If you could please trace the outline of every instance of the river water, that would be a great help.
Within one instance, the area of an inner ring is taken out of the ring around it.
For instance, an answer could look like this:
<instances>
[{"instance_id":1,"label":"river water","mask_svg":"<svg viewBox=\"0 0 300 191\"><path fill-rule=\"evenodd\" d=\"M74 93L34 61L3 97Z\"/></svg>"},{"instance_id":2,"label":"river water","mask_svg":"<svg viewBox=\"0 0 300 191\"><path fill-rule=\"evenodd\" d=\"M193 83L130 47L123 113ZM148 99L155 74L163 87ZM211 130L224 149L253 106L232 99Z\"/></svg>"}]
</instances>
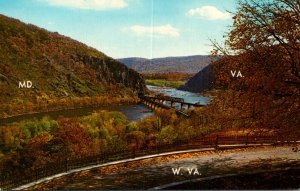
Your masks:
<instances>
[{"instance_id":1,"label":"river water","mask_svg":"<svg viewBox=\"0 0 300 191\"><path fill-rule=\"evenodd\" d=\"M147 88L152 91L155 91L156 93L160 93L173 97L183 98L185 102L190 103L200 103L201 105L205 105L209 103L210 99L209 97L204 97L197 93L194 93L186 91L178 90L174 88L165 87L161 87L155 86L147 85Z\"/></svg>"},{"instance_id":2,"label":"river water","mask_svg":"<svg viewBox=\"0 0 300 191\"><path fill-rule=\"evenodd\" d=\"M137 105L119 106L106 106L94 108L82 108L63 110L55 111L51 111L38 113L21 115L3 119L0 120L0 125L8 124L11 123L15 122L19 122L23 120L37 119L41 119L46 116L50 117L52 119L57 119L60 117L64 117L68 118L86 116L91 114L96 111L102 110L117 111L121 112L126 115L129 121L136 121L143 118L153 115L154 115L154 112L148 112L146 113L142 111L149 110L147 107L142 104L135 104Z\"/></svg>"},{"instance_id":3,"label":"river water","mask_svg":"<svg viewBox=\"0 0 300 191\"><path fill-rule=\"evenodd\" d=\"M19 116L12 117L0 120L0 125L9 124L9 123L18 122L23 120L27 120L35 118L37 119L41 119L45 116L48 116L53 119L56 119L60 117L76 117L85 116L89 115L98 110L120 111L126 115L129 121L135 121L149 116L154 115L154 112L143 112L150 109L145 106L146 105L140 104L135 105L121 106L116 106L110 107L112 106L93 108L81 108L65 110L44 112L33 114L27 114ZM201 96L198 94L185 91L177 90L174 88L169 88L153 86L147 85L149 90L175 97L184 98L184 101L190 103L195 103L200 102L200 104L207 104L210 98Z\"/></svg>"}]
</instances>

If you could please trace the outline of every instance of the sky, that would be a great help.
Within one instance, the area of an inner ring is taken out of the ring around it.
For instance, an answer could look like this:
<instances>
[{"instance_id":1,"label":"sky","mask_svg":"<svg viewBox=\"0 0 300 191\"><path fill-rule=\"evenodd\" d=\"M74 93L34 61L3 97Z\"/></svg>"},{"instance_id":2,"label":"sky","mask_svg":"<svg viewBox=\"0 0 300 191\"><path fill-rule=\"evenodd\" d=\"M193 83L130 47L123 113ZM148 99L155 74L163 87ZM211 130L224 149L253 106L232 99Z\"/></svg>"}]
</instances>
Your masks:
<instances>
[{"instance_id":1,"label":"sky","mask_svg":"<svg viewBox=\"0 0 300 191\"><path fill-rule=\"evenodd\" d=\"M174 56L203 55L209 54L212 48L210 39L215 40L222 44L225 41L224 36L229 30L232 23L232 15L226 11L234 12L236 8L236 0L0 0L0 13L20 20L26 23L30 23L54 32L73 38L99 50L109 56L115 58L135 57L154 58Z\"/></svg>"}]
</instances>

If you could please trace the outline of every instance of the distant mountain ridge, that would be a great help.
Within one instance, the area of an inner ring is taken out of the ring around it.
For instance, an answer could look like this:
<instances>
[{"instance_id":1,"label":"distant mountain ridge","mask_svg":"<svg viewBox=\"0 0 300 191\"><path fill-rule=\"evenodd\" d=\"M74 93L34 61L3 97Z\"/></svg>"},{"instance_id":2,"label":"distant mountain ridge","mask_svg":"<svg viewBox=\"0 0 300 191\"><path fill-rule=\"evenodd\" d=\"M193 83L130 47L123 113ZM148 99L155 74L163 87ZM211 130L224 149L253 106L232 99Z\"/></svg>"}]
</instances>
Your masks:
<instances>
[{"instance_id":1,"label":"distant mountain ridge","mask_svg":"<svg viewBox=\"0 0 300 191\"><path fill-rule=\"evenodd\" d=\"M195 74L211 63L212 60L210 56L206 55L195 55L191 56L173 57L158 58L150 59L135 57L117 59L117 60L131 68L141 73L160 73L177 72Z\"/></svg>"},{"instance_id":2,"label":"distant mountain ridge","mask_svg":"<svg viewBox=\"0 0 300 191\"><path fill-rule=\"evenodd\" d=\"M188 91L197 93L205 91L213 88L213 81L214 77L212 71L212 64L210 64L200 71L186 82L186 84L178 88L180 90Z\"/></svg>"}]
</instances>

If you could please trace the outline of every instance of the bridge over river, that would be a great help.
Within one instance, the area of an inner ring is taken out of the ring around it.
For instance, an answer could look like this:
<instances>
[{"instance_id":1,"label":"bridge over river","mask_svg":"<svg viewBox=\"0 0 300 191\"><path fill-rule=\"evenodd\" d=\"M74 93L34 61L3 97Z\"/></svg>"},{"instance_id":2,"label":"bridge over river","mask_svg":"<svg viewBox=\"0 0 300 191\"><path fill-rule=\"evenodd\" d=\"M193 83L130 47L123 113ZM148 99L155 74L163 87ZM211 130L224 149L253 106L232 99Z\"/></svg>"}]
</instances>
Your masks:
<instances>
[{"instance_id":1,"label":"bridge over river","mask_svg":"<svg viewBox=\"0 0 300 191\"><path fill-rule=\"evenodd\" d=\"M183 98L174 97L168 96L163 96L159 95L153 96L140 94L139 97L142 103L154 110L161 108L164 109L174 109L178 115L179 114L189 117L188 110L198 107L201 107L206 106L199 103L191 103L185 102Z\"/></svg>"}]
</instances>

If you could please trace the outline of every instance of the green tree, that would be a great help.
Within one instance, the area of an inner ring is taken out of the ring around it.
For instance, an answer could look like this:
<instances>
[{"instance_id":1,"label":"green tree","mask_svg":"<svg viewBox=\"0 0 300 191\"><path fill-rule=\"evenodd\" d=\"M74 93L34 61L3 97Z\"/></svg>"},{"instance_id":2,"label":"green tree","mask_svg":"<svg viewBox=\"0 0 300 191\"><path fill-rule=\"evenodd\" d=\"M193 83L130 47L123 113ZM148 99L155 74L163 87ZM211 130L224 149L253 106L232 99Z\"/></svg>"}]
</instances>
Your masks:
<instances>
[{"instance_id":1,"label":"green tree","mask_svg":"<svg viewBox=\"0 0 300 191\"><path fill-rule=\"evenodd\" d=\"M175 143L173 142L177 139L178 135L177 133L172 126L169 125L165 127L161 129L161 130L157 138L158 142L161 144L170 144Z\"/></svg>"}]
</instances>

